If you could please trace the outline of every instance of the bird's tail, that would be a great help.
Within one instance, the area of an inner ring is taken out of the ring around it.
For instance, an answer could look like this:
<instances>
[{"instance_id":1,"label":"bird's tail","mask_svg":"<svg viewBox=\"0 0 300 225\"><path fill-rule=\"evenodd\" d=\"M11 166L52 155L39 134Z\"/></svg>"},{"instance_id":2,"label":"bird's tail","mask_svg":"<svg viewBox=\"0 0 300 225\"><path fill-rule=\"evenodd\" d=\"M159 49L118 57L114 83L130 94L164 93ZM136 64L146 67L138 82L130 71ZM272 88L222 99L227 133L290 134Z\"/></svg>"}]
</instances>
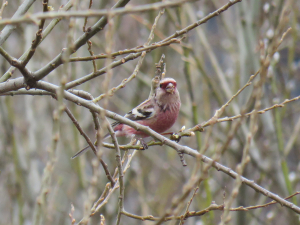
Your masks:
<instances>
[{"instance_id":1,"label":"bird's tail","mask_svg":"<svg viewBox=\"0 0 300 225\"><path fill-rule=\"evenodd\" d=\"M79 151L73 156L72 155L71 159L74 159L84 153L91 148L90 147L89 145ZM110 134L106 134L103 139L104 140L108 138L109 136L110 138ZM93 144L96 145L97 145L97 141Z\"/></svg>"},{"instance_id":2,"label":"bird's tail","mask_svg":"<svg viewBox=\"0 0 300 225\"><path fill-rule=\"evenodd\" d=\"M87 146L78 152L73 156L72 155L71 159L74 159L84 153L88 150L89 150L90 146L89 145Z\"/></svg>"}]
</instances>

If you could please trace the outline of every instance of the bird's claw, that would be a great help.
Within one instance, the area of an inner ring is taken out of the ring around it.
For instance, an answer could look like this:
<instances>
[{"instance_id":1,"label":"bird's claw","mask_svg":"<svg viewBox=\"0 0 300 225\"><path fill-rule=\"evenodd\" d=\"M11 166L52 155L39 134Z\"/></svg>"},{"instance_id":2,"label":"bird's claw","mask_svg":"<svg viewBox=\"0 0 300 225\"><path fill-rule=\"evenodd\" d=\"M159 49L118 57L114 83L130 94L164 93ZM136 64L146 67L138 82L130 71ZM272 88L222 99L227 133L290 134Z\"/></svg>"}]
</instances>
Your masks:
<instances>
[{"instance_id":1,"label":"bird's claw","mask_svg":"<svg viewBox=\"0 0 300 225\"><path fill-rule=\"evenodd\" d=\"M142 138L138 138L138 141L136 143L138 146L140 143L141 147L140 146L139 150L144 150L148 149L148 145L147 144Z\"/></svg>"},{"instance_id":2,"label":"bird's claw","mask_svg":"<svg viewBox=\"0 0 300 225\"><path fill-rule=\"evenodd\" d=\"M142 139L140 139L140 142L143 148L143 149L140 150L144 150L148 149L148 146L146 142Z\"/></svg>"}]
</instances>

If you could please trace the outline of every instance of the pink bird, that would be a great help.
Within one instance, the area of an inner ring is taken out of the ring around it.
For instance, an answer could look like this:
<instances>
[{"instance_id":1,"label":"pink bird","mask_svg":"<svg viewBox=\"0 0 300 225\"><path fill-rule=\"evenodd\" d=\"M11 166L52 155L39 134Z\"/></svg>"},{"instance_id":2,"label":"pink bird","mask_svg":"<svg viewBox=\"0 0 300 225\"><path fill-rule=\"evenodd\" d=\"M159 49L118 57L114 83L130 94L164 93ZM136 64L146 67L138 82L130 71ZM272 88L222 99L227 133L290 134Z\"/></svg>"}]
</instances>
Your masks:
<instances>
[{"instance_id":1,"label":"pink bird","mask_svg":"<svg viewBox=\"0 0 300 225\"><path fill-rule=\"evenodd\" d=\"M142 125L147 126L153 130L158 133L162 133L172 127L176 120L178 116L181 103L176 81L172 78L165 78L160 81L159 85L155 91L155 94L151 97L133 109L124 116L125 117L138 123ZM112 123L112 127L113 127L117 137L123 136L130 137L135 136L140 139L142 144L144 148L148 148L147 147L146 143L141 139L150 136L142 131L138 131L131 127L125 124L118 122L114 122L116 123ZM85 151L85 149L83 149L71 158L76 157ZM105 137L106 138L110 136L108 133Z\"/></svg>"}]
</instances>

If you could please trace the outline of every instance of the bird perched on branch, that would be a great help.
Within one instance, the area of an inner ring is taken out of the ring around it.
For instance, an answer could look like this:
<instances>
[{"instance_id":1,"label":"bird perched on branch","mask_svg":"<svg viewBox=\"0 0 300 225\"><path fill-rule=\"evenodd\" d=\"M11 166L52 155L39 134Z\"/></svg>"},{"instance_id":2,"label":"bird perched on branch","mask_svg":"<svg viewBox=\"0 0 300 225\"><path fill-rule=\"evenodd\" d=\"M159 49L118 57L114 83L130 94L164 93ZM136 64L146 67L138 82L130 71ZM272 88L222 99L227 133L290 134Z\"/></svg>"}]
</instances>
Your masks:
<instances>
[{"instance_id":1,"label":"bird perched on branch","mask_svg":"<svg viewBox=\"0 0 300 225\"><path fill-rule=\"evenodd\" d=\"M176 81L172 78L163 78L160 82L153 95L151 96L145 101L133 109L124 116L125 117L138 123L142 125L147 126L153 130L158 133L162 133L172 127L176 120L178 116L181 103ZM142 131L138 131L131 127L125 124L118 122L112 124L113 128L117 137L123 136L130 137L135 136L140 139L142 144L145 149L147 146L145 142L141 139L150 136ZM71 157L74 158L81 154L85 149L78 152L75 156ZM111 136L108 133L104 138Z\"/></svg>"}]
</instances>

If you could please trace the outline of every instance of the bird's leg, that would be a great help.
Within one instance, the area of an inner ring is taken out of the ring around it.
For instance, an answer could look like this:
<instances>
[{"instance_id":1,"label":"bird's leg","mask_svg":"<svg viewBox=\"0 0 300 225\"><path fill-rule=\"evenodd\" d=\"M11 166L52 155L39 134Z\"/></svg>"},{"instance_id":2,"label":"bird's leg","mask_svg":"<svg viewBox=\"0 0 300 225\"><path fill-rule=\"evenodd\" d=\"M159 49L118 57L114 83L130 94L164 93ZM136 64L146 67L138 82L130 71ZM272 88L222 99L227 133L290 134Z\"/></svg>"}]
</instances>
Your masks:
<instances>
[{"instance_id":1,"label":"bird's leg","mask_svg":"<svg viewBox=\"0 0 300 225\"><path fill-rule=\"evenodd\" d=\"M140 150L144 150L149 148L148 147L147 143L142 139L144 138L138 138L133 134L131 137L130 145L131 144L132 146L135 142L137 145L141 144L142 148L138 149Z\"/></svg>"},{"instance_id":2,"label":"bird's leg","mask_svg":"<svg viewBox=\"0 0 300 225\"><path fill-rule=\"evenodd\" d=\"M143 149L140 150L144 150L148 149L148 145L147 144L144 140L143 138L139 138L139 140L143 148Z\"/></svg>"}]
</instances>

